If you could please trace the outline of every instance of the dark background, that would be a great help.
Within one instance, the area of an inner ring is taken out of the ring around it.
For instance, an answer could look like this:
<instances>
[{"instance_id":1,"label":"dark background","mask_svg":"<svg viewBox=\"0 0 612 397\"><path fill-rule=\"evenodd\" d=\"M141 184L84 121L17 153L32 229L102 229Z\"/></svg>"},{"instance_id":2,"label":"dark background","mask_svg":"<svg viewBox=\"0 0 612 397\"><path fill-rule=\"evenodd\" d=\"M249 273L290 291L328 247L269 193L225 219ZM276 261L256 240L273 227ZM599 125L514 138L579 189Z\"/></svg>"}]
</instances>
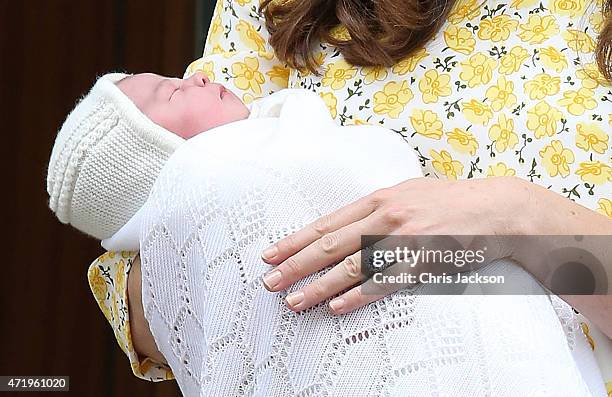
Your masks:
<instances>
[{"instance_id":1,"label":"dark background","mask_svg":"<svg viewBox=\"0 0 612 397\"><path fill-rule=\"evenodd\" d=\"M214 0L0 0L0 104L2 180L2 222L5 238L0 259L0 375L70 375L70 396L179 396L180 392L174 381L154 383L138 379L132 375L128 360L116 343L112 331L90 292L86 276L88 266L103 251L98 242L58 222L47 206L46 169L56 133L78 98L92 86L96 77L109 71L150 72L181 77L186 66L201 55Z\"/></svg>"}]
</instances>

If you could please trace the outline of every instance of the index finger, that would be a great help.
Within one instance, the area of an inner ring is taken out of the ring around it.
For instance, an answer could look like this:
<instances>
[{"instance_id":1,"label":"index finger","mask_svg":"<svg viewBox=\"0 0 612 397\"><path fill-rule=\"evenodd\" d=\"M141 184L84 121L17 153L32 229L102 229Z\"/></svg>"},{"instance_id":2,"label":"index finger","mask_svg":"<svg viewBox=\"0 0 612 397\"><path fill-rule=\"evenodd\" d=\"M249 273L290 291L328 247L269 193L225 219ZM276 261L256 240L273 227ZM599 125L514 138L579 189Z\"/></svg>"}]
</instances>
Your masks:
<instances>
[{"instance_id":1,"label":"index finger","mask_svg":"<svg viewBox=\"0 0 612 397\"><path fill-rule=\"evenodd\" d=\"M367 217L376 209L377 203L374 192L329 214L322 216L301 229L283 238L264 250L262 254L262 258L265 262L273 265L277 265L309 245L326 234Z\"/></svg>"}]
</instances>

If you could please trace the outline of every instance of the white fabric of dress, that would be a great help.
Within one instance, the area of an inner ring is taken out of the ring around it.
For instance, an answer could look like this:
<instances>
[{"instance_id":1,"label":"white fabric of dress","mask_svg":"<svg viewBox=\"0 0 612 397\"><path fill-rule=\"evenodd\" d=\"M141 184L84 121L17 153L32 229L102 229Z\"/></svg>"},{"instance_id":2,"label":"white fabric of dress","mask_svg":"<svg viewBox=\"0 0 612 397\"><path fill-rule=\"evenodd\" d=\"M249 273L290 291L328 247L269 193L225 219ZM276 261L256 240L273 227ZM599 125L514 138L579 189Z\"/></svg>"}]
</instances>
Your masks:
<instances>
[{"instance_id":1,"label":"white fabric of dress","mask_svg":"<svg viewBox=\"0 0 612 397\"><path fill-rule=\"evenodd\" d=\"M297 283L285 292L270 293L262 286L261 276L272 268L259 258L263 248L320 217L377 190L422 175L416 156L409 156L400 135L376 126L337 127L317 95L299 90L285 90L253 104L251 118L222 126L193 138L175 152L162 171L147 202L124 231L127 235L139 232L142 267L143 306L154 337L172 369L185 396L598 396L604 389L584 377L572 355L584 348L584 337L571 346L565 333L575 325L560 322L556 311L568 310L562 302L544 295L504 296L448 296L395 293L346 315L332 316L324 303L297 314L288 309L282 298L323 274L329 267ZM499 261L482 270L525 278L525 291L541 292L539 285L512 262Z\"/></svg>"}]
</instances>

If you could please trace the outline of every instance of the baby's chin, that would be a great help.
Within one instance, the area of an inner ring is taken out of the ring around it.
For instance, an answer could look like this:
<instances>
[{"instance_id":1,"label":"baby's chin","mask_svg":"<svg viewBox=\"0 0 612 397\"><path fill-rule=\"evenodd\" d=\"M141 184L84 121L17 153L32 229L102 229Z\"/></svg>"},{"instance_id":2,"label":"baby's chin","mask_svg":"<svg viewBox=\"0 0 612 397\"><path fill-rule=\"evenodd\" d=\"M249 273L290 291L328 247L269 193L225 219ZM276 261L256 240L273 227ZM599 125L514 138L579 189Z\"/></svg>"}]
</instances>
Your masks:
<instances>
[{"instance_id":1,"label":"baby's chin","mask_svg":"<svg viewBox=\"0 0 612 397\"><path fill-rule=\"evenodd\" d=\"M218 120L212 125L200 125L200 127L193 128L189 130L176 131L175 134L185 139L189 139L193 137L207 132L223 125L229 124L238 121L247 119L249 117L250 113L249 109L242 103L231 108L226 108L226 116Z\"/></svg>"},{"instance_id":2,"label":"baby's chin","mask_svg":"<svg viewBox=\"0 0 612 397\"><path fill-rule=\"evenodd\" d=\"M228 114L236 115L235 116L232 121L236 121L246 119L250 116L250 112L248 108L236 95L232 93L233 98L227 98L229 103L230 100L232 102L227 106Z\"/></svg>"},{"instance_id":3,"label":"baby's chin","mask_svg":"<svg viewBox=\"0 0 612 397\"><path fill-rule=\"evenodd\" d=\"M237 113L241 114L245 117L242 118L248 118L250 112L248 108L240 98L230 90L224 87L224 91L223 98L224 103L229 103L228 107L239 109ZM230 110L231 114L233 112Z\"/></svg>"},{"instance_id":4,"label":"baby's chin","mask_svg":"<svg viewBox=\"0 0 612 397\"><path fill-rule=\"evenodd\" d=\"M242 119L247 119L250 115L250 111L247 106L243 104L243 115Z\"/></svg>"}]
</instances>

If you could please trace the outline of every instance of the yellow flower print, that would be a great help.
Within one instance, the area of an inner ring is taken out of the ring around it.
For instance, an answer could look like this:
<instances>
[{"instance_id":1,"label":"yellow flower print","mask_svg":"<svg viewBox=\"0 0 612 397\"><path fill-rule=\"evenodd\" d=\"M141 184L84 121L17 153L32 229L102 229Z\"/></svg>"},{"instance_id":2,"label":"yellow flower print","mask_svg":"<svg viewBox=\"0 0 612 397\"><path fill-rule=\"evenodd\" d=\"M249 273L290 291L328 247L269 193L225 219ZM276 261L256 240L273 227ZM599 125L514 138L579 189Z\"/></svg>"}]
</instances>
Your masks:
<instances>
[{"instance_id":1,"label":"yellow flower print","mask_svg":"<svg viewBox=\"0 0 612 397\"><path fill-rule=\"evenodd\" d=\"M118 286L119 285L120 286L125 285L125 263L123 259L122 259L117 263L115 280Z\"/></svg>"},{"instance_id":2,"label":"yellow flower print","mask_svg":"<svg viewBox=\"0 0 612 397\"><path fill-rule=\"evenodd\" d=\"M477 0L460 0L456 2L456 3L452 11L449 13L448 18L449 21L454 24L458 24L465 19L470 20L476 17L480 14L480 6Z\"/></svg>"},{"instance_id":3,"label":"yellow flower print","mask_svg":"<svg viewBox=\"0 0 612 397\"><path fill-rule=\"evenodd\" d=\"M266 72L266 74L272 82L284 88L288 88L288 83L290 72L289 68L284 67L276 65L274 65L270 71Z\"/></svg>"},{"instance_id":4,"label":"yellow flower print","mask_svg":"<svg viewBox=\"0 0 612 397\"><path fill-rule=\"evenodd\" d=\"M582 85L584 88L593 89L600 85L607 85L609 84L605 79L601 73L596 63L592 62L585 65L581 68L576 71L576 76L582 81Z\"/></svg>"},{"instance_id":5,"label":"yellow flower print","mask_svg":"<svg viewBox=\"0 0 612 397\"><path fill-rule=\"evenodd\" d=\"M557 131L557 123L563 118L563 114L557 109L551 106L545 101L540 101L532 108L527 111L527 128L534 133L535 138L540 138L544 136L554 136Z\"/></svg>"},{"instance_id":6,"label":"yellow flower print","mask_svg":"<svg viewBox=\"0 0 612 397\"><path fill-rule=\"evenodd\" d=\"M491 108L496 112L500 110L504 107L509 108L515 104L517 100L516 95L513 93L514 89L514 83L511 81L507 81L505 77L501 76L498 80L497 84L490 87L488 89L486 92L486 96L491 102Z\"/></svg>"},{"instance_id":7,"label":"yellow flower print","mask_svg":"<svg viewBox=\"0 0 612 397\"><path fill-rule=\"evenodd\" d=\"M506 164L502 162L499 162L495 165L489 165L487 173L487 177L508 176L514 176L516 175L516 171L512 168L508 168Z\"/></svg>"},{"instance_id":8,"label":"yellow flower print","mask_svg":"<svg viewBox=\"0 0 612 397\"><path fill-rule=\"evenodd\" d=\"M257 51L257 53L259 57L270 61L270 60L274 59L275 55L273 52L267 51Z\"/></svg>"},{"instance_id":9,"label":"yellow flower print","mask_svg":"<svg viewBox=\"0 0 612 397\"><path fill-rule=\"evenodd\" d=\"M598 34L601 33L601 32L603 25L604 20L602 11L599 9L591 13L589 20L589 21L593 28L594 32Z\"/></svg>"},{"instance_id":10,"label":"yellow flower print","mask_svg":"<svg viewBox=\"0 0 612 397\"><path fill-rule=\"evenodd\" d=\"M413 98L413 93L408 86L408 81L404 80L400 82L396 81L389 81L384 87L382 91L379 91L374 94L374 106L373 111L380 115L388 115L393 118L398 118L400 114L404 109L406 104Z\"/></svg>"},{"instance_id":11,"label":"yellow flower print","mask_svg":"<svg viewBox=\"0 0 612 397\"><path fill-rule=\"evenodd\" d=\"M214 46L211 52L211 54L220 54L225 52L225 50L218 44ZM231 52L229 51L224 55L231 54ZM225 57L227 57L226 55Z\"/></svg>"},{"instance_id":12,"label":"yellow flower print","mask_svg":"<svg viewBox=\"0 0 612 397\"><path fill-rule=\"evenodd\" d=\"M592 337L591 338L589 327L587 323L581 321L580 326L582 330L582 331L591 347L592 350L596 349L595 348L595 343Z\"/></svg>"},{"instance_id":13,"label":"yellow flower print","mask_svg":"<svg viewBox=\"0 0 612 397\"><path fill-rule=\"evenodd\" d=\"M498 61L480 52L478 52L470 57L467 61L461 62L462 70L459 76L463 81L465 81L470 88L488 83L491 79L493 70L496 68Z\"/></svg>"},{"instance_id":14,"label":"yellow flower print","mask_svg":"<svg viewBox=\"0 0 612 397\"><path fill-rule=\"evenodd\" d=\"M508 148L513 148L519 142L518 137L514 130L514 120L507 118L504 114L500 114L498 118L498 122L489 129L489 138L494 142L495 148L499 153L504 152Z\"/></svg>"},{"instance_id":15,"label":"yellow flower print","mask_svg":"<svg viewBox=\"0 0 612 397\"><path fill-rule=\"evenodd\" d=\"M321 67L324 63L325 61L326 55L322 50L314 55L314 60L316 70L317 69ZM306 68L300 68L299 71L303 76L307 76L312 74L311 71Z\"/></svg>"},{"instance_id":16,"label":"yellow flower print","mask_svg":"<svg viewBox=\"0 0 612 397\"><path fill-rule=\"evenodd\" d=\"M442 131L443 127L442 123L437 114L429 110L422 111L424 110L414 109L410 118L411 124L417 133L428 138L441 139L443 133Z\"/></svg>"},{"instance_id":17,"label":"yellow flower print","mask_svg":"<svg viewBox=\"0 0 612 397\"><path fill-rule=\"evenodd\" d=\"M602 198L598 200L598 204L599 206L597 210L598 212L611 218L612 218L612 201L609 201L611 200L604 198Z\"/></svg>"},{"instance_id":18,"label":"yellow flower print","mask_svg":"<svg viewBox=\"0 0 612 397\"><path fill-rule=\"evenodd\" d=\"M337 113L337 99L333 93L331 92L327 92L325 93L319 93L319 95L324 101L329 110L332 117L336 119Z\"/></svg>"},{"instance_id":19,"label":"yellow flower print","mask_svg":"<svg viewBox=\"0 0 612 397\"><path fill-rule=\"evenodd\" d=\"M565 55L555 48L551 46L540 49L540 59L545 66L552 69L558 73L565 69L568 65Z\"/></svg>"},{"instance_id":20,"label":"yellow flower print","mask_svg":"<svg viewBox=\"0 0 612 397\"><path fill-rule=\"evenodd\" d=\"M493 113L490 107L484 103L475 99L472 99L468 102L462 102L462 111L466 119L467 119L474 124L487 125L493 116Z\"/></svg>"},{"instance_id":21,"label":"yellow flower print","mask_svg":"<svg viewBox=\"0 0 612 397\"><path fill-rule=\"evenodd\" d=\"M425 49L420 49L413 54L403 59L394 65L392 69L393 73L395 73L401 76L409 72L413 72L420 61L428 55Z\"/></svg>"},{"instance_id":22,"label":"yellow flower print","mask_svg":"<svg viewBox=\"0 0 612 397\"><path fill-rule=\"evenodd\" d=\"M151 367L155 366L156 364L154 361L147 357L140 363L140 370L144 373L145 373L151 369Z\"/></svg>"},{"instance_id":23,"label":"yellow flower print","mask_svg":"<svg viewBox=\"0 0 612 397\"><path fill-rule=\"evenodd\" d=\"M247 104L247 105L251 103L256 99L253 95L249 93L245 93L242 97L242 99L243 103Z\"/></svg>"},{"instance_id":24,"label":"yellow flower print","mask_svg":"<svg viewBox=\"0 0 612 397\"><path fill-rule=\"evenodd\" d=\"M607 182L612 181L612 167L600 161L588 161L580 163L578 170L576 170L576 174L580 176L583 181L591 183L597 185L601 185Z\"/></svg>"},{"instance_id":25,"label":"yellow flower print","mask_svg":"<svg viewBox=\"0 0 612 397\"><path fill-rule=\"evenodd\" d=\"M221 18L221 13L215 13L215 16L211 22L209 30L209 34L207 42L207 45L216 44L214 45L219 45L219 41L223 32L223 28Z\"/></svg>"},{"instance_id":26,"label":"yellow flower print","mask_svg":"<svg viewBox=\"0 0 612 397\"><path fill-rule=\"evenodd\" d=\"M440 96L448 96L451 94L450 79L450 75L445 73L439 74L434 68L426 72L419 82L419 90L421 91L424 104L425 103L432 103L437 102Z\"/></svg>"},{"instance_id":27,"label":"yellow flower print","mask_svg":"<svg viewBox=\"0 0 612 397\"><path fill-rule=\"evenodd\" d=\"M98 302L102 302L106 297L108 290L106 282L100 271L98 265L91 267L88 273L88 280L92 291Z\"/></svg>"},{"instance_id":28,"label":"yellow flower print","mask_svg":"<svg viewBox=\"0 0 612 397\"><path fill-rule=\"evenodd\" d=\"M589 53L594 51L596 44L594 40L588 35L584 32L579 30L572 29L568 29L563 31L561 35L565 39L567 43L569 48L575 51L585 53Z\"/></svg>"},{"instance_id":29,"label":"yellow flower print","mask_svg":"<svg viewBox=\"0 0 612 397\"><path fill-rule=\"evenodd\" d=\"M134 362L131 362L131 367L134 372L139 374L143 374L145 372L141 370L140 363L136 361L132 361Z\"/></svg>"},{"instance_id":30,"label":"yellow flower print","mask_svg":"<svg viewBox=\"0 0 612 397\"><path fill-rule=\"evenodd\" d=\"M232 65L232 72L235 76L235 86L242 90L251 90L257 94L262 93L261 86L265 81L264 75L259 70L259 60L255 57L245 57L243 62L237 62Z\"/></svg>"},{"instance_id":31,"label":"yellow flower print","mask_svg":"<svg viewBox=\"0 0 612 397\"><path fill-rule=\"evenodd\" d=\"M333 90L340 90L345 86L347 81L355 77L357 70L356 68L351 66L344 60L340 60L339 62L333 63L328 64L326 68L325 74L321 82L324 87L330 86Z\"/></svg>"},{"instance_id":32,"label":"yellow flower print","mask_svg":"<svg viewBox=\"0 0 612 397\"><path fill-rule=\"evenodd\" d=\"M196 72L200 72L206 75L212 82L216 81L216 77L214 71L215 67L213 61L208 61L210 62L205 62L201 65L195 70L194 70L192 74Z\"/></svg>"},{"instance_id":33,"label":"yellow flower print","mask_svg":"<svg viewBox=\"0 0 612 397\"><path fill-rule=\"evenodd\" d=\"M585 6L585 0L553 0L548 6L550 11L559 15L564 16L574 17L583 15Z\"/></svg>"},{"instance_id":34,"label":"yellow flower print","mask_svg":"<svg viewBox=\"0 0 612 397\"><path fill-rule=\"evenodd\" d=\"M109 259L113 259L115 255L115 252L111 251L108 251L106 252L98 258L98 261L102 263L103 262Z\"/></svg>"},{"instance_id":35,"label":"yellow flower print","mask_svg":"<svg viewBox=\"0 0 612 397\"><path fill-rule=\"evenodd\" d=\"M432 164L436 170L448 177L450 179L456 180L458 176L462 176L464 167L461 162L453 159L449 152L445 150L441 150L439 153L432 149L430 151L430 155L432 158Z\"/></svg>"},{"instance_id":36,"label":"yellow flower print","mask_svg":"<svg viewBox=\"0 0 612 397\"><path fill-rule=\"evenodd\" d=\"M246 47L255 51L265 51L265 47L266 41L257 31L251 24L241 19L236 27L236 31L239 32L240 38Z\"/></svg>"},{"instance_id":37,"label":"yellow flower print","mask_svg":"<svg viewBox=\"0 0 612 397\"><path fill-rule=\"evenodd\" d=\"M538 4L540 0L512 0L511 5L511 7L518 8L523 8L530 7L534 6Z\"/></svg>"},{"instance_id":38,"label":"yellow flower print","mask_svg":"<svg viewBox=\"0 0 612 397\"><path fill-rule=\"evenodd\" d=\"M469 153L470 155L474 155L479 146L478 142L472 134L462 129L458 128L454 128L452 132L446 132L447 142L457 151L461 153Z\"/></svg>"},{"instance_id":39,"label":"yellow flower print","mask_svg":"<svg viewBox=\"0 0 612 397\"><path fill-rule=\"evenodd\" d=\"M463 54L468 55L473 52L476 41L473 36L472 31L466 28L462 27L459 28L455 25L451 24L444 32L444 39L447 46L453 50Z\"/></svg>"},{"instance_id":40,"label":"yellow flower print","mask_svg":"<svg viewBox=\"0 0 612 397\"><path fill-rule=\"evenodd\" d=\"M373 83L377 81L383 81L387 78L388 74L387 67L380 66L378 67L363 67L361 71L362 76L364 76L364 84L368 85Z\"/></svg>"},{"instance_id":41,"label":"yellow flower print","mask_svg":"<svg viewBox=\"0 0 612 397\"><path fill-rule=\"evenodd\" d=\"M112 323L118 328L120 324L119 322L120 318L119 313L119 308L118 304L120 299L116 292L114 290L111 294L111 316L112 314L111 323Z\"/></svg>"},{"instance_id":42,"label":"yellow flower print","mask_svg":"<svg viewBox=\"0 0 612 397\"><path fill-rule=\"evenodd\" d=\"M477 34L480 39L496 42L507 40L510 35L518 26L518 22L505 14L501 14L490 19L486 18L480 22L480 27Z\"/></svg>"},{"instance_id":43,"label":"yellow flower print","mask_svg":"<svg viewBox=\"0 0 612 397\"><path fill-rule=\"evenodd\" d=\"M236 0L236 1L240 6L244 6L243 7L251 2L251 0Z\"/></svg>"},{"instance_id":44,"label":"yellow flower print","mask_svg":"<svg viewBox=\"0 0 612 397\"><path fill-rule=\"evenodd\" d=\"M596 123L578 123L576 127L577 132L576 137L576 146L586 151L591 150L602 155L608 148L608 143L609 137Z\"/></svg>"},{"instance_id":45,"label":"yellow flower print","mask_svg":"<svg viewBox=\"0 0 612 397\"><path fill-rule=\"evenodd\" d=\"M120 254L122 258L126 259L131 258L137 255L137 252L131 251L121 251Z\"/></svg>"},{"instance_id":46,"label":"yellow flower print","mask_svg":"<svg viewBox=\"0 0 612 397\"><path fill-rule=\"evenodd\" d=\"M108 302L103 302L101 306L99 306L105 318L112 324L113 317L111 312L111 308Z\"/></svg>"},{"instance_id":47,"label":"yellow flower print","mask_svg":"<svg viewBox=\"0 0 612 397\"><path fill-rule=\"evenodd\" d=\"M343 25L338 25L336 26L330 30L330 36L335 39L341 41L350 41L351 39L350 33L349 33L347 28Z\"/></svg>"},{"instance_id":48,"label":"yellow flower print","mask_svg":"<svg viewBox=\"0 0 612 397\"><path fill-rule=\"evenodd\" d=\"M542 17L536 14L532 14L526 23L518 26L521 31L518 35L522 41L532 44L540 44L559 32L558 26L554 17L549 15Z\"/></svg>"},{"instance_id":49,"label":"yellow flower print","mask_svg":"<svg viewBox=\"0 0 612 397\"><path fill-rule=\"evenodd\" d=\"M191 76L197 71L201 71L202 66L204 62L203 61L204 58L200 58L190 63L186 69L185 74L184 72L183 78L187 78Z\"/></svg>"},{"instance_id":50,"label":"yellow flower print","mask_svg":"<svg viewBox=\"0 0 612 397\"><path fill-rule=\"evenodd\" d=\"M539 151L539 154L542 159L542 163L545 168L551 177L559 176L566 177L570 174L569 164L573 164L575 158L573 152L569 149L563 147L561 141L557 140L553 140L550 145L545 146L542 150Z\"/></svg>"},{"instance_id":51,"label":"yellow flower print","mask_svg":"<svg viewBox=\"0 0 612 397\"><path fill-rule=\"evenodd\" d=\"M518 46L514 46L511 50L500 59L500 63L499 72L506 75L509 75L518 71L525 60L531 56L526 49L522 47Z\"/></svg>"},{"instance_id":52,"label":"yellow flower print","mask_svg":"<svg viewBox=\"0 0 612 397\"><path fill-rule=\"evenodd\" d=\"M535 76L532 80L527 81L524 85L525 92L528 94L530 99L535 99L540 100L547 96L551 96L557 94L560 89L560 77L553 77L546 73L540 73Z\"/></svg>"},{"instance_id":53,"label":"yellow flower print","mask_svg":"<svg viewBox=\"0 0 612 397\"><path fill-rule=\"evenodd\" d=\"M568 112L574 115L580 115L584 114L587 109L590 110L594 109L597 105L597 103L593 98L594 92L587 88L581 88L577 91L570 90L563 93L563 98L558 100L558 104L566 107Z\"/></svg>"},{"instance_id":54,"label":"yellow flower print","mask_svg":"<svg viewBox=\"0 0 612 397\"><path fill-rule=\"evenodd\" d=\"M366 121L358 118L352 118L350 124L344 124L347 125L351 125L355 126L364 125L372 125L372 123Z\"/></svg>"}]
</instances>

